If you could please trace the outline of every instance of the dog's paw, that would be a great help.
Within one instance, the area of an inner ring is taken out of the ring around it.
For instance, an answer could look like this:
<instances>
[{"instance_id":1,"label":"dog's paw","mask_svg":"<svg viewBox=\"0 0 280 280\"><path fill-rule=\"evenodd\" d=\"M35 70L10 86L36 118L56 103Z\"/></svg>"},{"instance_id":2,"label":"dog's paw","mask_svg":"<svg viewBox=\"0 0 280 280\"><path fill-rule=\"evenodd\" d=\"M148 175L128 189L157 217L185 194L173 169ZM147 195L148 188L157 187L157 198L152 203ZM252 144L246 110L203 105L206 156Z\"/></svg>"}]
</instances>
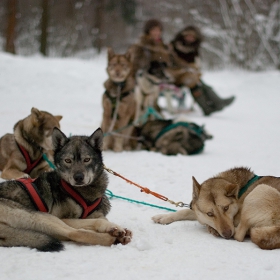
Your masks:
<instances>
[{"instance_id":1,"label":"dog's paw","mask_svg":"<svg viewBox=\"0 0 280 280\"><path fill-rule=\"evenodd\" d=\"M152 217L152 219L155 223L164 224L169 224L175 221L167 214L158 214L160 215L156 215Z\"/></svg>"},{"instance_id":2,"label":"dog's paw","mask_svg":"<svg viewBox=\"0 0 280 280\"><path fill-rule=\"evenodd\" d=\"M131 231L127 229L122 229L115 227L116 228L112 228L109 232L109 234L115 237L116 237L115 244L117 244L122 243L120 244L125 245L127 244L131 241L132 237L132 231Z\"/></svg>"},{"instance_id":3,"label":"dog's paw","mask_svg":"<svg viewBox=\"0 0 280 280\"><path fill-rule=\"evenodd\" d=\"M25 173L19 178L24 178L25 179L30 178L29 174Z\"/></svg>"},{"instance_id":4,"label":"dog's paw","mask_svg":"<svg viewBox=\"0 0 280 280\"><path fill-rule=\"evenodd\" d=\"M207 225L206 227L208 232L212 234L213 236L218 237L221 235L213 228Z\"/></svg>"}]
</instances>

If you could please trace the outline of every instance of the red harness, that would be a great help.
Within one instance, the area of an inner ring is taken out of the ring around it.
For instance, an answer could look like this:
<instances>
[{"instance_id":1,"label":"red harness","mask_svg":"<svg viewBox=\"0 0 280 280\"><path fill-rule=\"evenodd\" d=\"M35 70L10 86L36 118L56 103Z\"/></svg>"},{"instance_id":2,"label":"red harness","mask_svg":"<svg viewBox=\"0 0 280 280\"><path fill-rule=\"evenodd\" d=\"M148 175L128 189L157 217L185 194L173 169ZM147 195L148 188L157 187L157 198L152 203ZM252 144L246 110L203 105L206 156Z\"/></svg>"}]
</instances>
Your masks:
<instances>
[{"instance_id":1,"label":"red harness","mask_svg":"<svg viewBox=\"0 0 280 280\"><path fill-rule=\"evenodd\" d=\"M33 183L35 179L27 178L22 178L17 180L22 185L29 195L37 210L43 212L48 212L48 208L40 194L35 184ZM97 198L91 205L87 205L87 204L82 196L77 193L71 186L63 180L61 180L61 183L65 191L82 207L83 211L83 212L80 218L84 219L85 218L94 211L97 206L99 205L102 200L102 198Z\"/></svg>"},{"instance_id":2,"label":"red harness","mask_svg":"<svg viewBox=\"0 0 280 280\"><path fill-rule=\"evenodd\" d=\"M18 144L18 146L25 159L27 166L27 167L24 171L25 173L30 174L33 169L37 166L39 162L42 158L42 155L36 160L32 162L30 157L29 154L24 147Z\"/></svg>"},{"instance_id":3,"label":"red harness","mask_svg":"<svg viewBox=\"0 0 280 280\"><path fill-rule=\"evenodd\" d=\"M87 204L82 196L75 191L66 181L62 180L61 179L61 183L64 189L83 209L83 212L81 217L82 219L86 218L89 214L91 214L100 203L102 200L102 196L101 198L97 198L91 205L87 205Z\"/></svg>"},{"instance_id":4,"label":"red harness","mask_svg":"<svg viewBox=\"0 0 280 280\"><path fill-rule=\"evenodd\" d=\"M35 179L27 178L22 178L17 180L19 182L20 182L29 195L34 204L38 211L44 212L48 212L48 208L41 196L35 184L32 183L36 180Z\"/></svg>"}]
</instances>

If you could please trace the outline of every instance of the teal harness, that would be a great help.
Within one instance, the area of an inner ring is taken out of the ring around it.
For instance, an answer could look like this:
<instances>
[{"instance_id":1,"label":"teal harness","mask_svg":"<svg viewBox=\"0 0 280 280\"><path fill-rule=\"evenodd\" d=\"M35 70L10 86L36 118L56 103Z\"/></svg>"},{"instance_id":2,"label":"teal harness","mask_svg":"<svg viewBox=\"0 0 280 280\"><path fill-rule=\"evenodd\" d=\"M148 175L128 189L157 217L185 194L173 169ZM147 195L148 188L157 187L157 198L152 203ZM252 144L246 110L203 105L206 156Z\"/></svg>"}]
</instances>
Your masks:
<instances>
[{"instance_id":1,"label":"teal harness","mask_svg":"<svg viewBox=\"0 0 280 280\"><path fill-rule=\"evenodd\" d=\"M239 190L238 197L239 198L244 194L253 183L261 178L262 178L262 176L254 175L254 177L249 180L246 185Z\"/></svg>"},{"instance_id":2,"label":"teal harness","mask_svg":"<svg viewBox=\"0 0 280 280\"><path fill-rule=\"evenodd\" d=\"M169 131L180 126L186 127L187 128L194 132L197 136L201 138L204 132L204 128L203 126L199 126L192 123L184 122L176 122L178 123L173 123L169 125L160 131L158 135L156 136L155 141L155 142L163 135ZM196 154L200 153L203 149L204 148L204 144L203 143L202 147L192 152L192 154Z\"/></svg>"}]
</instances>

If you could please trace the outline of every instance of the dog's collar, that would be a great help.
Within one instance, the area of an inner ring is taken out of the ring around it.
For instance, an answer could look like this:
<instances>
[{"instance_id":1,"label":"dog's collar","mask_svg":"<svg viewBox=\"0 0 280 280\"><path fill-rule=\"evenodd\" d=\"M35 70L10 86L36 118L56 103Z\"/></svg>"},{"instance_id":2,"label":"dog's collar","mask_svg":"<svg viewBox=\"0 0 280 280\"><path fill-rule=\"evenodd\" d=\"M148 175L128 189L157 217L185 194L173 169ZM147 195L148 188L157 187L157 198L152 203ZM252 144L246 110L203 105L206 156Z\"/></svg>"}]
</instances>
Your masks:
<instances>
[{"instance_id":1,"label":"dog's collar","mask_svg":"<svg viewBox=\"0 0 280 280\"><path fill-rule=\"evenodd\" d=\"M43 155L41 154L36 160L32 162L29 154L25 148L21 145L17 143L17 140L16 143L18 146L21 152L24 157L25 161L27 165L27 167L24 171L25 173L30 174L32 170L36 167L42 158Z\"/></svg>"},{"instance_id":2,"label":"dog's collar","mask_svg":"<svg viewBox=\"0 0 280 280\"><path fill-rule=\"evenodd\" d=\"M261 176L259 176L255 174L246 184L246 185L239 190L238 197L239 198L244 194L253 183L263 177Z\"/></svg>"},{"instance_id":3,"label":"dog's collar","mask_svg":"<svg viewBox=\"0 0 280 280\"><path fill-rule=\"evenodd\" d=\"M72 186L65 181L61 179L61 184L65 191L82 207L83 211L83 212L80 218L84 219L85 218L92 213L101 202L102 201L102 197L98 198L89 205L86 203L85 199L72 188Z\"/></svg>"}]
</instances>

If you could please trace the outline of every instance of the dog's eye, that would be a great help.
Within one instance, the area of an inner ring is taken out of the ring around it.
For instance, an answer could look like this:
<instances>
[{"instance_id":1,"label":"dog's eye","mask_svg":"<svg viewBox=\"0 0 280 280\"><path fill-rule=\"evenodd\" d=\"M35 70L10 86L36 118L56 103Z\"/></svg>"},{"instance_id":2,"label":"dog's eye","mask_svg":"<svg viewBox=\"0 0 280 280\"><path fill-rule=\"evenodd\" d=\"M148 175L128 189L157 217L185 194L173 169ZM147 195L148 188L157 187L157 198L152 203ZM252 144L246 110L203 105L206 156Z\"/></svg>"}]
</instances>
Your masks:
<instances>
[{"instance_id":1,"label":"dog's eye","mask_svg":"<svg viewBox=\"0 0 280 280\"><path fill-rule=\"evenodd\" d=\"M86 158L85 157L84 162L89 162L90 160L90 158Z\"/></svg>"},{"instance_id":2,"label":"dog's eye","mask_svg":"<svg viewBox=\"0 0 280 280\"><path fill-rule=\"evenodd\" d=\"M209 212L206 214L210 217L213 217L215 215L211 212Z\"/></svg>"},{"instance_id":3,"label":"dog's eye","mask_svg":"<svg viewBox=\"0 0 280 280\"><path fill-rule=\"evenodd\" d=\"M67 159L69 158L65 159L65 162L69 164L70 163L72 162L71 159Z\"/></svg>"},{"instance_id":4,"label":"dog's eye","mask_svg":"<svg viewBox=\"0 0 280 280\"><path fill-rule=\"evenodd\" d=\"M225 206L224 209L224 211L227 211L229 208L229 206Z\"/></svg>"}]
</instances>

